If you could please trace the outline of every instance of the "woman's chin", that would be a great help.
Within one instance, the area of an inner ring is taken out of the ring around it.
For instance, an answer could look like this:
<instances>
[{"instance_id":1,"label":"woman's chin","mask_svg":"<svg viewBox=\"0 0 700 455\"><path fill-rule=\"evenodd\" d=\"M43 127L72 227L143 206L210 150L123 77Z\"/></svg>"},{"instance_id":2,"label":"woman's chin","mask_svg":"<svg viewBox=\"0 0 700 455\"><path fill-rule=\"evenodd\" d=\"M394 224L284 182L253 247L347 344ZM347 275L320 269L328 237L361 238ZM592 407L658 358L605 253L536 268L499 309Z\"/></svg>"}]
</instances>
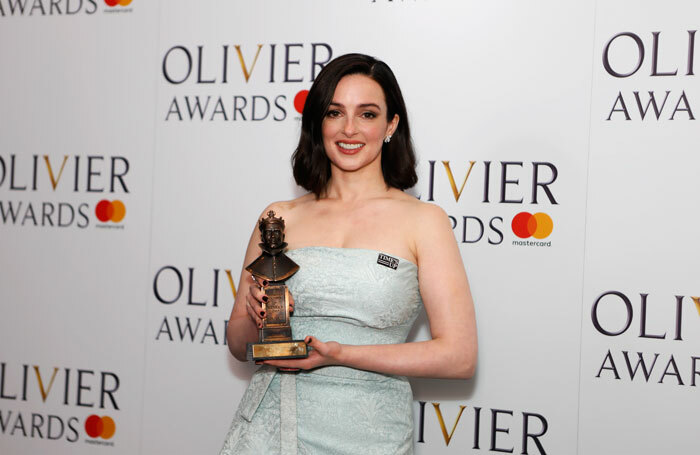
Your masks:
<instances>
[{"instance_id":1,"label":"woman's chin","mask_svg":"<svg viewBox=\"0 0 700 455\"><path fill-rule=\"evenodd\" d=\"M368 166L371 162L362 161L356 160L341 159L333 161L333 165L339 170L345 172L355 172L360 170Z\"/></svg>"},{"instance_id":2,"label":"woman's chin","mask_svg":"<svg viewBox=\"0 0 700 455\"><path fill-rule=\"evenodd\" d=\"M333 156L329 158L333 166L344 172L354 172L360 170L373 164L374 162L379 160L379 154L372 158L368 157L366 151L361 152L363 153L349 154L337 153Z\"/></svg>"}]
</instances>

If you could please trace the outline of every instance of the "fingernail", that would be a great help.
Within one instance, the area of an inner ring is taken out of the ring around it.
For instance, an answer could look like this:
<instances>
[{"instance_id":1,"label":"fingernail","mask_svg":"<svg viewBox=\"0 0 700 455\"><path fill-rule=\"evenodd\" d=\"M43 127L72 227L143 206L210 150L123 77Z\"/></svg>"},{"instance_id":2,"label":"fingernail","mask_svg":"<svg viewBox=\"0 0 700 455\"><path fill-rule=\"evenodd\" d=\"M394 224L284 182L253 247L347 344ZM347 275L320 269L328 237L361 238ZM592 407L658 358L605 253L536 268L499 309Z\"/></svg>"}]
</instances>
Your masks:
<instances>
[{"instance_id":1,"label":"fingernail","mask_svg":"<svg viewBox=\"0 0 700 455\"><path fill-rule=\"evenodd\" d=\"M268 281L267 280L263 280L263 285L266 286L268 285Z\"/></svg>"},{"instance_id":2,"label":"fingernail","mask_svg":"<svg viewBox=\"0 0 700 455\"><path fill-rule=\"evenodd\" d=\"M268 302L269 298L267 296L263 296L262 299L264 302Z\"/></svg>"},{"instance_id":3,"label":"fingernail","mask_svg":"<svg viewBox=\"0 0 700 455\"><path fill-rule=\"evenodd\" d=\"M260 328L262 328L262 323L259 323L258 326Z\"/></svg>"},{"instance_id":4,"label":"fingernail","mask_svg":"<svg viewBox=\"0 0 700 455\"><path fill-rule=\"evenodd\" d=\"M265 312L263 311L261 311L260 314L261 317L264 317L265 316Z\"/></svg>"}]
</instances>

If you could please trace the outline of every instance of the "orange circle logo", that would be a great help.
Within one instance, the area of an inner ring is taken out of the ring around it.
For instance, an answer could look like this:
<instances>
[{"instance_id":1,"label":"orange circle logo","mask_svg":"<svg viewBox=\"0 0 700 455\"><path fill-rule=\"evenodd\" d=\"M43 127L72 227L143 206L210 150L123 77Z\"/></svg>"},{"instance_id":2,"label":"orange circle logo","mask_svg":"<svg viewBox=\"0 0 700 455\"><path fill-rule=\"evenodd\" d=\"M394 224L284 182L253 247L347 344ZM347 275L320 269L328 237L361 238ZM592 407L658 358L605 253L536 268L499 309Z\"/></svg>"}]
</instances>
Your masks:
<instances>
[{"instance_id":1,"label":"orange circle logo","mask_svg":"<svg viewBox=\"0 0 700 455\"><path fill-rule=\"evenodd\" d=\"M102 222L106 222L111 221L117 223L123 220L126 211L125 206L122 201L118 200L111 201L105 200L101 200L97 205L95 209L96 218Z\"/></svg>"},{"instance_id":2,"label":"orange circle logo","mask_svg":"<svg viewBox=\"0 0 700 455\"><path fill-rule=\"evenodd\" d=\"M553 230L553 222L550 216L541 212L533 214L526 212L521 212L514 217L511 224L513 233L520 238L526 238L533 237L537 239L543 239L549 236Z\"/></svg>"},{"instance_id":3,"label":"orange circle logo","mask_svg":"<svg viewBox=\"0 0 700 455\"><path fill-rule=\"evenodd\" d=\"M127 6L133 1L131 0L105 0L105 4L110 7L115 7L116 5Z\"/></svg>"},{"instance_id":4,"label":"orange circle logo","mask_svg":"<svg viewBox=\"0 0 700 455\"><path fill-rule=\"evenodd\" d=\"M116 428L114 420L108 416L104 416L90 415L85 422L85 430L88 435L93 438L100 437L104 439L110 439L115 434Z\"/></svg>"}]
</instances>

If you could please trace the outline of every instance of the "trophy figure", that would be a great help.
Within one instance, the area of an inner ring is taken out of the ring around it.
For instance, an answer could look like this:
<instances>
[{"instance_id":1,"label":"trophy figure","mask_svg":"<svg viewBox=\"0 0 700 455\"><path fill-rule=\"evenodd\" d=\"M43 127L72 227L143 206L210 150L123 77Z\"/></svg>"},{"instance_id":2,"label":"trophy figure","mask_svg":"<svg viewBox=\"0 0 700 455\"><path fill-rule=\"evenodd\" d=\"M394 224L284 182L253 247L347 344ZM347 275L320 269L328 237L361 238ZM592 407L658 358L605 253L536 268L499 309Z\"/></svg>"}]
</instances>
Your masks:
<instances>
[{"instance_id":1,"label":"trophy figure","mask_svg":"<svg viewBox=\"0 0 700 455\"><path fill-rule=\"evenodd\" d=\"M260 282L266 279L269 283L264 289L268 298L267 302L260 303L267 316L262 320L262 326L259 330L259 342L247 344L247 354L248 358L256 361L270 359L291 359L308 357L308 351L306 343L302 340L292 340L292 332L290 324L290 293L284 281L298 271L299 266L283 252L287 245L284 241L284 219L276 217L274 211L270 210L259 222L262 241L259 245L263 253L244 269L249 272Z\"/></svg>"}]
</instances>

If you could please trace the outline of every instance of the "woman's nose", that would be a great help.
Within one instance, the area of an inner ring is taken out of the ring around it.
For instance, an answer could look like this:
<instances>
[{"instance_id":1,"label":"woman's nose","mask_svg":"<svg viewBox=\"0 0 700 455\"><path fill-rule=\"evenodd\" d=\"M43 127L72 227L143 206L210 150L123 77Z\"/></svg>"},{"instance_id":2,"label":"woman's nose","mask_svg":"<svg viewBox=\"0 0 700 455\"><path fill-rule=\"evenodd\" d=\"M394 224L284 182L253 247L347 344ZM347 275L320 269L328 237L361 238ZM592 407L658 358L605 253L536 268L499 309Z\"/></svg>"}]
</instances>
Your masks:
<instances>
[{"instance_id":1,"label":"woman's nose","mask_svg":"<svg viewBox=\"0 0 700 455\"><path fill-rule=\"evenodd\" d=\"M343 132L348 136L355 134L356 130L354 119L352 116L347 116L345 120L345 122Z\"/></svg>"}]
</instances>

